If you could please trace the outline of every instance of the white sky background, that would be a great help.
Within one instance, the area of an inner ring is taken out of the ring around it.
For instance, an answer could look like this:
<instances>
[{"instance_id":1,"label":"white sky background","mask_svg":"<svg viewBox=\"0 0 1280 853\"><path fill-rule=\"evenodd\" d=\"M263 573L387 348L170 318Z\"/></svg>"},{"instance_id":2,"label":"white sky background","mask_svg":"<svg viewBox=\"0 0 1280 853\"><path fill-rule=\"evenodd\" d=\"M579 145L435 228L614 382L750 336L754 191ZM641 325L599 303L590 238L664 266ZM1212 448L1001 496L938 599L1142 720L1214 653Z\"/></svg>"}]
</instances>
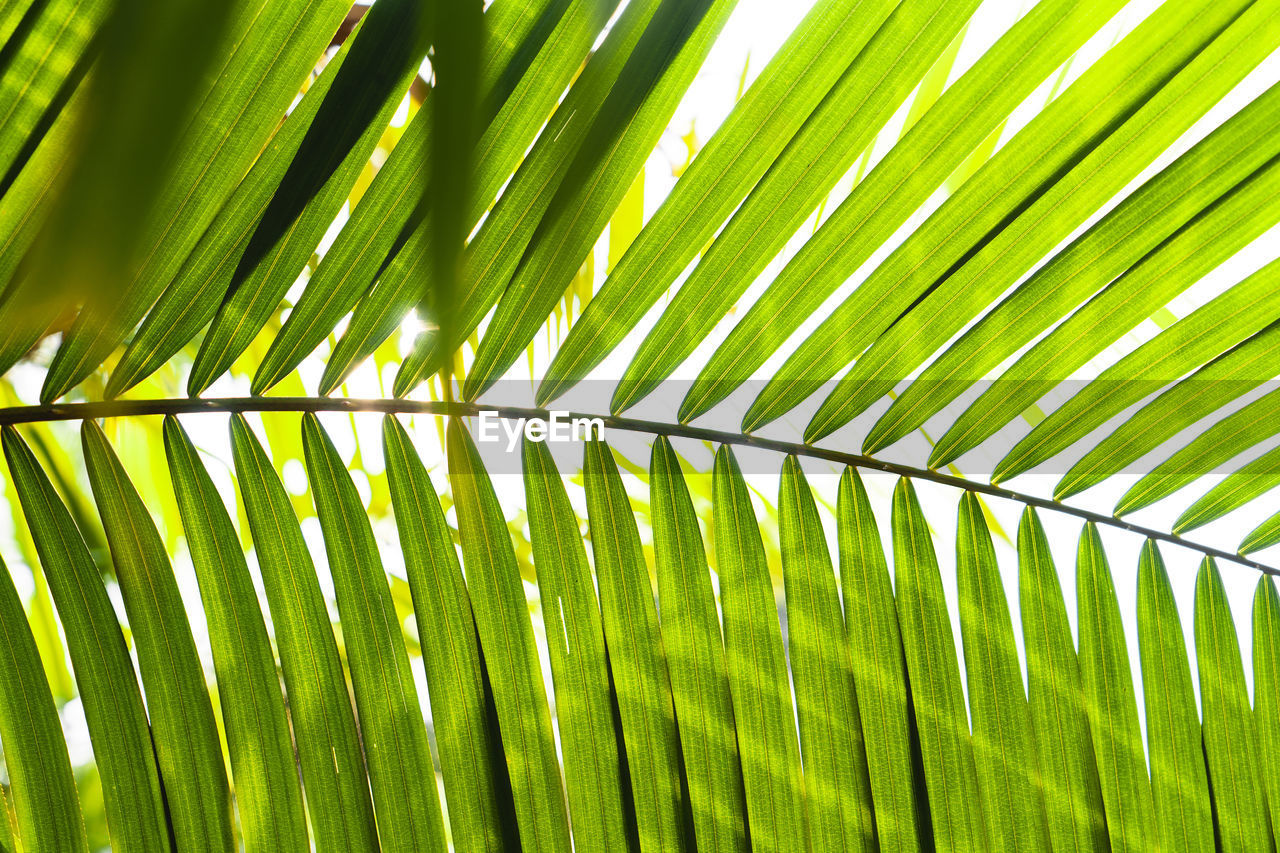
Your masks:
<instances>
[{"instance_id":1,"label":"white sky background","mask_svg":"<svg viewBox=\"0 0 1280 853\"><path fill-rule=\"evenodd\" d=\"M645 168L646 221L674 185L672 167L686 160L684 137L693 126L700 145L705 143L732 108L745 65L749 86L810 7L813 0L741 0ZM934 534L962 666L954 564L954 540L959 492L922 481L916 485ZM1280 78L1280 55L1273 55L1125 190L1137 187ZM1103 527L1103 534L1128 635L1130 658L1139 698L1142 694L1136 635L1136 569L1141 537ZM1180 317L1276 257L1280 231L1275 228L1168 306ZM986 0L970 22L949 82L954 82L1032 3L1021 0ZM693 379L735 322L813 231L812 217L740 301L739 307L677 372L677 378ZM366 467L375 475L381 463L379 417L334 415L321 418L345 459L353 458L357 435ZM199 416L184 419L229 504L235 500L229 472L230 453L224 418ZM1073 629L1076 624L1074 561L1080 523L1072 517L1041 511L1059 571ZM1247 679L1252 686L1251 605L1257 573L1226 562L1220 566L1237 626ZM1193 682L1198 682L1191 620L1198 555L1186 549L1162 546L1187 639ZM1133 0L1091 40L1071 63L1066 86L1159 4L1151 0ZM1258 502L1192 534L1194 538L1230 549L1275 509L1275 499ZM941 190L833 296L827 307L840 303L908 231L920 224L946 197ZM638 345L667 303L663 298L639 326L596 370L597 378L619 378ZM1213 482L1204 479L1195 494L1181 493L1133 516L1135 522L1167 531L1182 508ZM395 365L381 375L368 363L354 373L343 393L355 397L388 396ZM1088 378L1156 333L1160 328L1148 320L1079 373ZM997 538L996 544L1015 630L1020 639L1016 555L1011 545ZM1122 475L1072 501L1105 512L1136 478ZM828 505L835 506L838 470L817 460L804 460L810 482ZM887 545L892 477L864 473ZM1044 105L1056 74L1032 94L1005 127L1000 144L1006 142ZM697 423L734 431L749 400L738 394ZM820 396L763 431L768 436L797 440ZM442 462L435 424L426 417L411 424L428 467ZM496 475L499 498L512 518L523 503L523 486L518 476ZM376 528L386 569L403 577L394 525ZM609 439L628 457L645 465L649 438L613 432ZM1015 537L1022 505L992 499L987 502L1009 538ZM871 167L897 139L910 97L873 147ZM327 591L332 597L318 524L313 518L303 523ZM1031 474L1011 482L1011 488L1047 496L1058 477ZM541 375L565 329L536 341L533 373ZM306 391L314 393L328 350L327 344L301 366ZM248 394L248 379L224 377L207 392L210 397ZM812 319L759 373L767 378L818 322ZM192 604L199 598L188 560L178 559L184 597ZM994 458L983 458L980 448L958 462L961 471L989 471ZM973 397L967 394L930 422L931 434L954 418ZM765 453L753 467L746 450L739 452L745 470L776 470L783 460ZM306 489L300 462L285 464L285 482L298 494ZM775 503L778 477L752 474L752 485ZM677 441L677 449L710 470L710 454L700 447ZM863 436L840 432L822 444L857 449ZM852 186L852 174L842 181L824 208L832 212ZM604 281L608 234L597 247L597 287ZM521 358L507 376L529 382L530 366ZM636 417L674 420L674 413L636 409ZM201 610L189 607L198 643L203 631ZM835 546L834 519L822 509L831 551ZM586 517L578 488L569 488L580 513ZM1133 410L1096 432L1100 438ZM1062 402L1051 397L1040 404L1047 411ZM1111 204L1077 230L1077 234L1110 209ZM356 483L367 497L367 484L356 471ZM326 248L342 223L341 217L322 248ZM574 408L571 394L556 404ZM1262 446L1244 458L1259 455L1275 443ZM1016 435L1029 427L1020 423L1011 428ZM644 487L628 478L637 495ZM422 701L426 702L425 684L418 684ZM420 660L413 667L421 680Z\"/></svg>"}]
</instances>

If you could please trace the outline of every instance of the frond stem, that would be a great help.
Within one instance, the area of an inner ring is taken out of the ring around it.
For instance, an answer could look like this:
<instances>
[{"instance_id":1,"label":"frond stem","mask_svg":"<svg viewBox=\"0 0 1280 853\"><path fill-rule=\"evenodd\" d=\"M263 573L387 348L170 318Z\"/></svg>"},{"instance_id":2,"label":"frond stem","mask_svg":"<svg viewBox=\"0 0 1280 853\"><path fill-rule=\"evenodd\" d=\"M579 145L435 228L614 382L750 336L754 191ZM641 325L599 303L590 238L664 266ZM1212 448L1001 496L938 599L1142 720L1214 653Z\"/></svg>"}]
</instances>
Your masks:
<instances>
[{"instance_id":1,"label":"frond stem","mask_svg":"<svg viewBox=\"0 0 1280 853\"><path fill-rule=\"evenodd\" d=\"M1234 553L1182 538L1175 534L1135 524L1119 518L986 483L862 455L797 443L688 425L575 412L572 417L600 418L608 429L612 429L762 449L918 479L1066 515L1188 549L1219 560L1245 566L1272 576L1280 576L1280 569ZM266 412L357 412L472 417L484 410L508 419L548 418L551 410L460 402L428 401L387 398L280 397L175 398L54 404L0 408L0 426L42 422L106 418L207 413Z\"/></svg>"}]
</instances>

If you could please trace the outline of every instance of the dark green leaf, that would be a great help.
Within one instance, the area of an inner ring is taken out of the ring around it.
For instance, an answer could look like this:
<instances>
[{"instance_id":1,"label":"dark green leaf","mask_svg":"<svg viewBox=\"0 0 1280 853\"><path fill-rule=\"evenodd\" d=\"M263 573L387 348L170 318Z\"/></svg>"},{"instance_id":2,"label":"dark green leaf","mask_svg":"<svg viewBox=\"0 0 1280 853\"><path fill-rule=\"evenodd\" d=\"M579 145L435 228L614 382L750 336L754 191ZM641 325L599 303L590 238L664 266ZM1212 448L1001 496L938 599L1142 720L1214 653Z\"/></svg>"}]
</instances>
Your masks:
<instances>
[{"instance_id":1,"label":"dark green leaf","mask_svg":"<svg viewBox=\"0 0 1280 853\"><path fill-rule=\"evenodd\" d=\"M43 401L55 400L88 375L124 339L165 288L261 150L350 6L342 0L244 1L226 4L226 40L211 36L221 23L213 8L172 6L174 32L154 32L155 9L122 4L133 13L112 23L124 58L113 97L94 106L107 112L104 123L113 130L112 141L126 165L94 149L94 155L79 162L93 164L95 183L91 193L70 190L66 198L87 220L72 218L51 240L46 251L66 255L51 275L64 274L68 281L93 280L97 286L50 365L41 394ZM155 109L186 109L190 84L175 85L174 81L191 79L206 90L197 110L175 144L171 172L156 167L167 159L154 148L167 142L162 126L154 127L137 111L152 106L138 95L141 77L162 101ZM173 176L154 190L155 200L138 209L123 206L120 199L146 195L139 179ZM214 48L211 75L199 74L200 52ZM154 42L163 46L161 62L137 46ZM98 259L94 246L109 240L119 240ZM94 237L84 250L66 251L90 234ZM45 284L56 292L58 277ZM149 133L139 136L137 127L149 127ZM159 141L141 145L155 133Z\"/></svg>"},{"instance_id":2,"label":"dark green leaf","mask_svg":"<svg viewBox=\"0 0 1280 853\"><path fill-rule=\"evenodd\" d=\"M463 285L459 294L454 340L441 342L433 332L421 336L413 352L405 359L395 380L395 395L402 396L442 365L448 356L475 330L509 282L610 92L658 8L663 7L664 16L684 14L682 9L653 0L640 0L628 4L552 116L471 242L464 257Z\"/></svg>"},{"instance_id":3,"label":"dark green leaf","mask_svg":"<svg viewBox=\"0 0 1280 853\"><path fill-rule=\"evenodd\" d=\"M465 380L464 396L471 400L499 378L521 353L558 301L652 150L737 0L695 0L667 7L671 13L655 15L601 107L531 243L502 296Z\"/></svg>"}]
</instances>

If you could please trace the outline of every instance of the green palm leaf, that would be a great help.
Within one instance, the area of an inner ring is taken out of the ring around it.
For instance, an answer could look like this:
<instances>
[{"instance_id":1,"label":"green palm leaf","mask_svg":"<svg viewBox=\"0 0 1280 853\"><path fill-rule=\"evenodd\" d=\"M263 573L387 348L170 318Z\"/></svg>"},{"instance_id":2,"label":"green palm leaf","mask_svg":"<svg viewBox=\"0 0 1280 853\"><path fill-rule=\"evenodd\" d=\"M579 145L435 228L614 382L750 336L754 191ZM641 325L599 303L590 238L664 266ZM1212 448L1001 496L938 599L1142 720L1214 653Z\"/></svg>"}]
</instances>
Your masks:
<instances>
[{"instance_id":1,"label":"green palm leaf","mask_svg":"<svg viewBox=\"0 0 1280 853\"><path fill-rule=\"evenodd\" d=\"M530 248L512 275L481 343L464 388L464 396L471 400L489 386L517 357L558 300L649 154L736 2L732 0L698 0L655 16L609 93L568 170L566 179L548 206Z\"/></svg>"},{"instance_id":2,"label":"green palm leaf","mask_svg":"<svg viewBox=\"0 0 1280 853\"><path fill-rule=\"evenodd\" d=\"M344 630L343 637L350 667L381 842L384 850L445 850L446 840L423 717L377 549L358 494L334 447L313 414L303 421L303 438L309 479L324 538Z\"/></svg>"},{"instance_id":3,"label":"green palm leaf","mask_svg":"<svg viewBox=\"0 0 1280 853\"><path fill-rule=\"evenodd\" d=\"M1191 0L1138 9L1115 0L1039 0L1021 11L973 0L815 0L737 8L735 0L469 0L461 4L287 0L155 5L122 0L10 0L0 11L0 417L9 477L0 569L0 848L30 850L681 850L1269 850L1280 829L1277 633L1275 471L1279 265L1270 241L1280 189L1280 0ZM1259 572L1251 633L1227 597ZM1074 569L1049 549L1083 522ZM1111 561L1145 541L1134 574L1112 579ZM1238 642L1252 636L1253 697ZM1015 544L1002 525L1010 508L1023 511ZM581 468L565 459L561 442L584 443ZM1193 597L1183 551L1202 562Z\"/></svg>"},{"instance_id":4,"label":"green palm leaf","mask_svg":"<svg viewBox=\"0 0 1280 853\"><path fill-rule=\"evenodd\" d=\"M1079 661L1084 701L1097 764L1111 850L1131 851L1144 850L1164 835L1165 827L1157 823L1138 723L1137 708L1115 590L1099 534L1094 526L1087 524L1081 535L1077 559L1077 584L1080 639Z\"/></svg>"},{"instance_id":5,"label":"green palm leaf","mask_svg":"<svg viewBox=\"0 0 1280 853\"><path fill-rule=\"evenodd\" d=\"M451 835L456 846L479 850L500 849L507 840L503 821L510 817L509 784L497 771L502 767L501 745L490 722L487 706L491 700L466 586L435 487L404 429L394 416L388 416L383 423L383 446L396 517L427 670L433 725L448 802L468 805L449 812Z\"/></svg>"},{"instance_id":6,"label":"green palm leaf","mask_svg":"<svg viewBox=\"0 0 1280 853\"><path fill-rule=\"evenodd\" d=\"M1242 851L1265 850L1270 843L1266 822L1255 724L1255 716L1250 708L1243 667L1225 588L1215 562L1207 557L1200 568L1196 584L1195 632L1204 722L1204 748L1214 795L1214 810L1223 847Z\"/></svg>"},{"instance_id":7,"label":"green palm leaf","mask_svg":"<svg viewBox=\"0 0 1280 853\"><path fill-rule=\"evenodd\" d=\"M661 610L661 633L666 654L698 849L717 851L742 851L748 849L745 827L740 819L745 807L736 728L720 622L698 520L677 455L665 437L654 442L650 466L655 565Z\"/></svg>"},{"instance_id":8,"label":"green palm leaf","mask_svg":"<svg viewBox=\"0 0 1280 853\"><path fill-rule=\"evenodd\" d=\"M723 446L716 453L714 480L715 546L717 572L720 578L725 640L725 657L737 728L752 849L774 851L810 849L795 720L776 605L766 557L742 473L730 449Z\"/></svg>"},{"instance_id":9,"label":"green palm leaf","mask_svg":"<svg viewBox=\"0 0 1280 853\"><path fill-rule=\"evenodd\" d=\"M0 652L0 737L3 741L17 820L18 838L24 842L24 848L36 851L88 851L84 826L76 793L71 765L54 702L36 644L9 571L0 560L0 622L3 628L3 648Z\"/></svg>"},{"instance_id":10,"label":"green palm leaf","mask_svg":"<svg viewBox=\"0 0 1280 853\"><path fill-rule=\"evenodd\" d=\"M940 850L967 850L986 845L988 837L980 804L972 740L960 685L960 673L936 555L912 482L904 478L895 486L893 502L893 548L898 605L908 673L910 677L935 845Z\"/></svg>"},{"instance_id":11,"label":"green palm leaf","mask_svg":"<svg viewBox=\"0 0 1280 853\"><path fill-rule=\"evenodd\" d=\"M875 817L876 834L881 850L919 850L922 818L915 796L911 754L914 736L911 729L910 695L898 618L883 548L864 484L855 471L847 468L841 478L838 502L841 586L859 713L862 724Z\"/></svg>"},{"instance_id":12,"label":"green palm leaf","mask_svg":"<svg viewBox=\"0 0 1280 853\"><path fill-rule=\"evenodd\" d=\"M449 473L457 506L459 531L477 628L490 678L512 786L522 846L534 850L563 850L569 846L569 833L547 701L525 600L509 537L493 487L473 441L458 421L450 422L448 434Z\"/></svg>"},{"instance_id":13,"label":"green palm leaf","mask_svg":"<svg viewBox=\"0 0 1280 853\"><path fill-rule=\"evenodd\" d=\"M966 493L961 500L957 541L957 568L961 625L973 723L973 752L985 822L991 845L1004 850L1049 850L1045 805L1036 779L1039 774L1029 707L1024 694L1009 611L1001 586L998 565L979 499L972 493Z\"/></svg>"},{"instance_id":14,"label":"green palm leaf","mask_svg":"<svg viewBox=\"0 0 1280 853\"><path fill-rule=\"evenodd\" d=\"M1273 837L1280 831L1280 780L1274 772L1275 760L1280 754L1280 693L1280 600L1274 582L1270 577L1261 577L1255 592L1252 617L1254 682L1255 686L1254 719L1258 729L1259 768L1265 771L1262 776L1263 795L1268 809Z\"/></svg>"},{"instance_id":15,"label":"green palm leaf","mask_svg":"<svg viewBox=\"0 0 1280 853\"><path fill-rule=\"evenodd\" d=\"M579 524L551 455L543 444L525 443L523 461L526 496L530 496L530 528L550 660L555 681L557 713L563 746L565 772L575 843L583 848L628 849L633 845L627 836L621 756L614 722L604 628Z\"/></svg>"},{"instance_id":16,"label":"green palm leaf","mask_svg":"<svg viewBox=\"0 0 1280 853\"><path fill-rule=\"evenodd\" d=\"M788 648L795 686L811 840L815 847L826 850L870 850L876 847L866 755L849 648L843 640L845 633L833 568L812 494L796 457L788 457L784 463L779 501L780 538L788 613Z\"/></svg>"},{"instance_id":17,"label":"green palm leaf","mask_svg":"<svg viewBox=\"0 0 1280 853\"><path fill-rule=\"evenodd\" d=\"M1082 685L1082 678L1060 585L1045 532L1036 512L1028 507L1019 524L1018 537L1020 606L1027 663L1028 698L1037 754L1039 760L1048 834L1054 850L1096 851L1108 849L1107 829Z\"/></svg>"},{"instance_id":18,"label":"green palm leaf","mask_svg":"<svg viewBox=\"0 0 1280 853\"><path fill-rule=\"evenodd\" d=\"M1143 548L1138 569L1138 620L1152 793L1161 842L1172 849L1194 852L1214 843L1208 784L1201 749L1201 737L1185 643L1169 578L1156 545L1148 541Z\"/></svg>"},{"instance_id":19,"label":"green palm leaf","mask_svg":"<svg viewBox=\"0 0 1280 853\"><path fill-rule=\"evenodd\" d=\"M230 792L211 704L192 633L165 548L146 508L96 421L86 421L82 428L82 441L90 478L120 584L148 700L157 759L173 831L179 847L227 851L234 849Z\"/></svg>"},{"instance_id":20,"label":"green palm leaf","mask_svg":"<svg viewBox=\"0 0 1280 853\"><path fill-rule=\"evenodd\" d=\"M113 848L124 851L170 850L165 804L138 680L111 603L96 566L74 521L26 444L10 426L3 433L5 455L64 630L103 786L103 794Z\"/></svg>"},{"instance_id":21,"label":"green palm leaf","mask_svg":"<svg viewBox=\"0 0 1280 853\"><path fill-rule=\"evenodd\" d=\"M729 118L622 259L561 348L539 394L539 403L555 398L568 382L577 381L614 347L712 235L802 128L831 88L846 77L850 58L857 57L894 6L883 0L823 0L812 9L737 105ZM682 300L698 306L697 296L708 288L684 286ZM670 342L669 322L654 329L649 339ZM632 399L622 385L615 411L627 408L621 401ZM713 310L701 305L693 316L710 316Z\"/></svg>"},{"instance_id":22,"label":"green palm leaf","mask_svg":"<svg viewBox=\"0 0 1280 853\"><path fill-rule=\"evenodd\" d=\"M208 622L245 850L305 850L309 847L301 793L279 679L269 639L235 529L207 471L199 461L193 444L175 418L167 418L164 425L165 449Z\"/></svg>"},{"instance_id":23,"label":"green palm leaf","mask_svg":"<svg viewBox=\"0 0 1280 853\"><path fill-rule=\"evenodd\" d=\"M364 851L378 849L373 810L351 699L328 613L302 532L284 487L243 416L235 416L230 424L235 467L272 619L295 733L308 807L316 843Z\"/></svg>"},{"instance_id":24,"label":"green palm leaf","mask_svg":"<svg viewBox=\"0 0 1280 853\"><path fill-rule=\"evenodd\" d=\"M599 585L604 629L621 721L641 849L647 851L680 850L689 845L682 819L683 801L675 716L665 653L661 639L652 585L625 489L610 449L602 440L587 444L583 463L593 553Z\"/></svg>"}]
</instances>

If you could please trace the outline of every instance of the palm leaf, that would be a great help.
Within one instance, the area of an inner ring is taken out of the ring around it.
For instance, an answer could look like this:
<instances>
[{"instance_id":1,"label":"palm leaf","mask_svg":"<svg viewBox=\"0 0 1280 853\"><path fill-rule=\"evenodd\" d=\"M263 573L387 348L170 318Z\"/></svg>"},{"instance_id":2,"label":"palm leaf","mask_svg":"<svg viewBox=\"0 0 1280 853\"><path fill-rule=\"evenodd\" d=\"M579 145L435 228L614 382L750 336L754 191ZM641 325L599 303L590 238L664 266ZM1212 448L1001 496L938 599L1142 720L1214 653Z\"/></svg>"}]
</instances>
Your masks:
<instances>
[{"instance_id":1,"label":"palm leaf","mask_svg":"<svg viewBox=\"0 0 1280 853\"><path fill-rule=\"evenodd\" d=\"M911 758L913 735L910 723L910 697L898 615L880 538L864 484L856 472L848 468L841 478L838 502L841 583L859 713L862 723L875 816L877 840L883 850L912 850L920 847L921 821L915 796Z\"/></svg>"},{"instance_id":2,"label":"palm leaf","mask_svg":"<svg viewBox=\"0 0 1280 853\"><path fill-rule=\"evenodd\" d=\"M1041 776L1048 834L1054 850L1106 850L1108 843L1098 771L1094 757L1080 669L1064 601L1045 531L1035 511L1029 508L1023 514L1018 531L1019 591L1026 656L1029 706Z\"/></svg>"},{"instance_id":3,"label":"palm leaf","mask_svg":"<svg viewBox=\"0 0 1280 853\"><path fill-rule=\"evenodd\" d=\"M833 568L815 503L797 459L790 457L784 463L779 501L779 521L788 616L789 660L794 678L809 819L811 843L823 850L873 850L875 837L871 809L871 794L861 722L854 690L853 669L848 646L843 642L844 628Z\"/></svg>"},{"instance_id":4,"label":"palm leaf","mask_svg":"<svg viewBox=\"0 0 1280 853\"><path fill-rule=\"evenodd\" d=\"M1275 585L1265 576L1255 593L1252 632L1228 602L1280 539L1273 498L1278 281L1268 231L1277 221L1279 0L1193 0L1136 11L1115 0L1040 0L1021 12L966 0L817 0L739 10L733 0L500 0L439 5L276 0L156 7L114 0L13 0L0 11L0 404L13 528L0 530L0 743L8 771L0 845L7 849L626 849L1269 850L1279 828ZM571 395L581 467L560 453L567 413L538 408ZM1074 567L1049 552L1084 523ZM1023 510L1016 544L1003 527L1009 508ZM209 411L231 416L230 443L212 425ZM1239 643L1252 638L1253 696ZM1185 556L1202 562L1193 596Z\"/></svg>"},{"instance_id":5,"label":"palm leaf","mask_svg":"<svg viewBox=\"0 0 1280 853\"><path fill-rule=\"evenodd\" d=\"M508 784L496 770L503 765L500 745L490 724L488 706L491 701L469 599L458 559L432 480L412 446L408 433L392 415L384 421L383 443L390 486L418 626L431 701L433 725L448 801L470 806L450 813L450 829L455 845L478 850L498 849L504 842L503 818L510 808Z\"/></svg>"},{"instance_id":6,"label":"palm leaf","mask_svg":"<svg viewBox=\"0 0 1280 853\"><path fill-rule=\"evenodd\" d=\"M727 446L717 450L714 477L715 542L717 571L721 579L726 664L738 730L747 812L753 849L776 851L809 846L797 737L784 653L774 595L760 535L738 463Z\"/></svg>"},{"instance_id":7,"label":"palm leaf","mask_svg":"<svg viewBox=\"0 0 1280 853\"><path fill-rule=\"evenodd\" d=\"M214 850L234 850L231 798L210 699L190 627L165 548L146 508L96 421L85 421L81 432L90 479L121 587L150 712L156 755L174 835L179 844Z\"/></svg>"},{"instance_id":8,"label":"palm leaf","mask_svg":"<svg viewBox=\"0 0 1280 853\"><path fill-rule=\"evenodd\" d=\"M655 566L661 611L661 634L665 648L697 842L700 850L739 851L748 849L745 828L740 818L745 807L737 737L720 623L697 515L675 451L665 437L655 441L650 462Z\"/></svg>"},{"instance_id":9,"label":"palm leaf","mask_svg":"<svg viewBox=\"0 0 1280 853\"><path fill-rule=\"evenodd\" d=\"M382 849L444 851L446 841L425 726L377 548L355 486L344 471L336 449L313 414L304 417L303 438L309 479L324 535L326 552L337 595L345 648L348 656Z\"/></svg>"},{"instance_id":10,"label":"palm leaf","mask_svg":"<svg viewBox=\"0 0 1280 853\"><path fill-rule=\"evenodd\" d=\"M1045 806L1036 780L1039 773L1030 710L1024 694L1009 611L1003 595L995 553L978 497L967 492L961 500L957 546L957 568L961 626L973 723L973 750L985 824L991 843L1001 849L1042 850L1050 848Z\"/></svg>"},{"instance_id":11,"label":"palm leaf","mask_svg":"<svg viewBox=\"0 0 1280 853\"><path fill-rule=\"evenodd\" d=\"M1140 559L1138 579L1139 644L1142 667L1152 794L1162 844L1178 850L1193 851L1213 844L1213 823L1210 811L1209 790L1200 745L1201 738L1184 639L1170 581L1155 543L1145 543Z\"/></svg>"},{"instance_id":12,"label":"palm leaf","mask_svg":"<svg viewBox=\"0 0 1280 853\"><path fill-rule=\"evenodd\" d=\"M614 723L607 654L601 614L577 518L551 456L544 445L529 443L524 446L524 477L530 512L530 530L556 693L556 705L565 757L564 766L575 841L579 846L626 849L632 846L626 832L622 764Z\"/></svg>"},{"instance_id":13,"label":"palm leaf","mask_svg":"<svg viewBox=\"0 0 1280 853\"><path fill-rule=\"evenodd\" d=\"M1249 704L1242 662L1224 586L1215 562L1206 557L1197 576L1195 627L1204 721L1204 746L1214 794L1214 810L1223 847L1242 850L1265 850L1269 843L1262 791L1253 713Z\"/></svg>"},{"instance_id":14,"label":"palm leaf","mask_svg":"<svg viewBox=\"0 0 1280 853\"><path fill-rule=\"evenodd\" d=\"M286 492L263 449L241 416L230 423L235 466L271 615L298 748L300 763L314 835L318 844L340 844L356 850L378 850L371 799L350 696L328 614L305 541Z\"/></svg>"},{"instance_id":15,"label":"palm leaf","mask_svg":"<svg viewBox=\"0 0 1280 853\"><path fill-rule=\"evenodd\" d=\"M167 418L164 425L165 449L208 621L242 833L246 849L302 850L308 847L305 815L279 677L251 578L239 546L239 537L207 471L197 458L196 449L175 418Z\"/></svg>"},{"instance_id":16,"label":"palm leaf","mask_svg":"<svg viewBox=\"0 0 1280 853\"><path fill-rule=\"evenodd\" d=\"M916 723L918 730L935 844L939 850L965 850L984 843L986 831L980 805L971 735L960 686L960 675L937 559L920 505L910 481L902 479L893 492L893 548L898 600L907 668L911 680Z\"/></svg>"},{"instance_id":17,"label":"palm leaf","mask_svg":"<svg viewBox=\"0 0 1280 853\"><path fill-rule=\"evenodd\" d=\"M562 850L568 846L568 827L547 701L522 588L508 534L494 490L473 442L459 421L451 421L448 434L449 469L457 507L463 555L481 647L487 663L514 796L522 846L534 850Z\"/></svg>"},{"instance_id":18,"label":"palm leaf","mask_svg":"<svg viewBox=\"0 0 1280 853\"><path fill-rule=\"evenodd\" d=\"M0 658L0 736L3 740L17 819L17 835L30 850L88 850L68 752L57 713L36 644L8 569L0 561L0 619L4 626L3 654Z\"/></svg>"},{"instance_id":19,"label":"palm leaf","mask_svg":"<svg viewBox=\"0 0 1280 853\"><path fill-rule=\"evenodd\" d=\"M621 476L608 446L599 441L588 444L583 464L592 546L599 586L604 629L620 715L640 844L642 851L679 850L686 846L676 725L665 652L660 635L652 585Z\"/></svg>"},{"instance_id":20,"label":"palm leaf","mask_svg":"<svg viewBox=\"0 0 1280 853\"><path fill-rule=\"evenodd\" d=\"M1157 823L1138 723L1137 709L1114 585L1097 529L1087 525L1081 535L1077 560L1077 584L1080 633L1079 661L1084 701L1097 764L1109 838L1113 850L1141 850L1164 835L1165 827Z\"/></svg>"}]
</instances>

